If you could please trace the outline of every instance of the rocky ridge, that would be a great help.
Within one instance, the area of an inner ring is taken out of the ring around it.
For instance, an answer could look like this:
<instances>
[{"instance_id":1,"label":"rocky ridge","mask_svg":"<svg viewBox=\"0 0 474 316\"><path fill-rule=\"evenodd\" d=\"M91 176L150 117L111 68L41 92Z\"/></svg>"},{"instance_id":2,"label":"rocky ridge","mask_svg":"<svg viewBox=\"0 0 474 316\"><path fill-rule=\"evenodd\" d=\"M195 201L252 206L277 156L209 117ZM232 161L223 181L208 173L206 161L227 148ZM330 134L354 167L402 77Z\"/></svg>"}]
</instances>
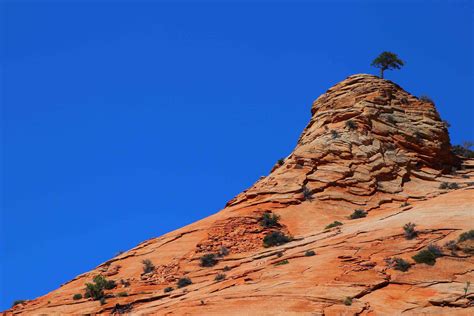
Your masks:
<instances>
[{"instance_id":1,"label":"rocky ridge","mask_svg":"<svg viewBox=\"0 0 474 316\"><path fill-rule=\"evenodd\" d=\"M360 74L349 77L331 88L313 103L311 120L299 139L295 150L287 157L276 164L268 175L227 203L225 208L212 216L160 237L148 240L68 282L56 290L34 300L19 304L4 314L106 314L129 313L135 314L258 315L292 314L323 315L359 315L434 314L467 315L473 313L474 291L464 289L474 276L473 239L459 241L459 235L472 229L473 216L474 162L452 155L446 125L441 119L433 103L413 96L394 83L371 75ZM91 298L72 299L74 294L84 293L84 285L98 275L114 280L117 286L105 292L107 297L103 305ZM431 244L438 245L442 254L436 258L434 265L415 262L412 257ZM264 237L273 232L281 232L293 240L273 247L262 247ZM260 218L264 213L280 215L279 223L268 227L261 226ZM408 240L402 226L411 222L416 224L416 236ZM395 270L394 258L401 258L412 265L407 271ZM210 267L203 267L200 260L204 254L216 254ZM150 259L156 267L151 272L143 273L143 259ZM188 277L193 284L176 289L176 281ZM366 217L349 219L356 209ZM336 220L343 225L325 228Z\"/></svg>"}]
</instances>

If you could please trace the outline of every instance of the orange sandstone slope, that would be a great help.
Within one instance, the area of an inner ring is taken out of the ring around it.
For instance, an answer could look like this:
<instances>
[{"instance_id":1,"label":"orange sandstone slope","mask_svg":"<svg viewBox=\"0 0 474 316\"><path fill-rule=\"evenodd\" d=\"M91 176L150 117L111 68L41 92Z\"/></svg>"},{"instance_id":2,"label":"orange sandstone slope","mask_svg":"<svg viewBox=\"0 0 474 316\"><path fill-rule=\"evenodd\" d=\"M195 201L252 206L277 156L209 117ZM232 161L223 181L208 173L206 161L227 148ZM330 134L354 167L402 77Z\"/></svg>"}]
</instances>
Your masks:
<instances>
[{"instance_id":1,"label":"orange sandstone slope","mask_svg":"<svg viewBox=\"0 0 474 316\"><path fill-rule=\"evenodd\" d=\"M460 315L474 314L474 288L464 289L468 281L474 282L474 241L470 239L459 241L459 235L473 228L474 161L462 159L451 154L447 130L432 103L420 100L392 82L370 75L360 74L351 76L331 88L313 103L311 120L303 132L294 151L283 161L275 165L269 175L260 179L250 188L231 200L223 210L207 218L160 237L148 240L68 282L53 292L9 309L6 314L115 314L268 315L290 314L325 315L395 315L399 314ZM98 275L102 275L118 284L114 289L105 290L106 298L105 305L91 298L73 299L73 294L84 293L84 285ZM439 245L442 252L433 265L415 262L412 257L431 244ZM276 230L293 237L291 241L277 246L263 247L263 236ZM263 227L258 220L265 211L280 215L280 222L272 227ZM222 252L222 246L230 253L216 256L217 264L202 268L200 258L206 254ZM403 226L410 222L415 223L416 236L410 240L405 237ZM405 272L396 269L395 256L412 264ZM143 259L150 259L156 268L150 273L143 273ZM367 217L348 219L356 208L367 212ZM188 277L193 284L177 289L177 280ZM333 221L339 221L342 225L325 229Z\"/></svg>"}]
</instances>

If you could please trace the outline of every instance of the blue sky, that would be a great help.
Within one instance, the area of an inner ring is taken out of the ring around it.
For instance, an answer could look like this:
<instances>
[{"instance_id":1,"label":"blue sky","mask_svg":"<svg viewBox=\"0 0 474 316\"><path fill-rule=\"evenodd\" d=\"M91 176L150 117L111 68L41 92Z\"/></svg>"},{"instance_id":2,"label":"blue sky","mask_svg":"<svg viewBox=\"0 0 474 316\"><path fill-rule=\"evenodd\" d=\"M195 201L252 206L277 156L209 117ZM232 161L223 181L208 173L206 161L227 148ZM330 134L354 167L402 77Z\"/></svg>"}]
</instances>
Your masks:
<instances>
[{"instance_id":1,"label":"blue sky","mask_svg":"<svg viewBox=\"0 0 474 316\"><path fill-rule=\"evenodd\" d=\"M473 139L473 6L471 1L396 1L382 1L242 2L176 3L119 1L47 2L3 1L1 5L1 29L2 183L0 309L5 309L16 299L31 299L55 289L62 283L148 238L158 236L216 212L230 199L269 171L276 160L289 154L310 117L310 103L331 86L353 73L379 73L369 66L373 58L383 50L395 51L407 64L401 71L386 71L386 76L415 95L427 94L434 100L442 117L451 123L450 131L453 144Z\"/></svg>"}]
</instances>

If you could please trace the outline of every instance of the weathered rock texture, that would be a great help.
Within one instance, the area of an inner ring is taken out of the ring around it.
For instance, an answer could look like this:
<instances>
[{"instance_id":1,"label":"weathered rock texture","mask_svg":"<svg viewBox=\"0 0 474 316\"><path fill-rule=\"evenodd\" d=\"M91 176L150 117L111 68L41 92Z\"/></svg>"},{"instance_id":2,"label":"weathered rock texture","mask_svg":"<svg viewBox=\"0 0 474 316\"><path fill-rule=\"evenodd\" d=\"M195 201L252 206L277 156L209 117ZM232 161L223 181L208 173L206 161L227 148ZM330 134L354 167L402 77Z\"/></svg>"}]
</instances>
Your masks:
<instances>
[{"instance_id":1,"label":"weathered rock texture","mask_svg":"<svg viewBox=\"0 0 474 316\"><path fill-rule=\"evenodd\" d=\"M212 216L161 237L149 240L79 276L49 294L16 306L5 314L65 314L120 313L169 315L274 315L291 314L314 315L394 315L400 314L449 315L473 315L474 288L464 290L468 281L474 282L473 240L469 240L446 247L448 241L456 240L461 233L473 229L474 162L454 157L451 153L447 130L433 104L414 97L392 82L369 75L353 75L334 86L313 103L311 121L303 132L293 153L272 168L272 172L229 202L226 208ZM99 274L117 282L117 288L105 291L108 296L104 305L91 299L73 300L73 294L84 293L84 284ZM443 254L434 265L415 263L411 257L431 243L441 247ZM291 242L278 246L266 248L262 246L263 237L271 231L281 231L294 238ZM224 246L230 253L219 257L214 267L201 267L198 259L204 254L221 252ZM268 228L261 227L258 219L266 211L281 216L280 225ZM405 272L395 270L390 258L400 257L411 263L411 268ZM402 228L408 221L416 224L417 237L406 239ZM152 273L143 274L142 259L150 259L156 268ZM368 212L367 217L351 220L347 218L356 208ZM177 289L176 280L188 276L193 284ZM457 183L449 189L439 189L442 182ZM325 230L332 221L341 221L343 225ZM225 274L225 280L215 281L218 273ZM127 297L116 297L118 292L127 292ZM170 286L176 288L169 293L163 290ZM305 255L308 250L316 252L314 256Z\"/></svg>"}]
</instances>

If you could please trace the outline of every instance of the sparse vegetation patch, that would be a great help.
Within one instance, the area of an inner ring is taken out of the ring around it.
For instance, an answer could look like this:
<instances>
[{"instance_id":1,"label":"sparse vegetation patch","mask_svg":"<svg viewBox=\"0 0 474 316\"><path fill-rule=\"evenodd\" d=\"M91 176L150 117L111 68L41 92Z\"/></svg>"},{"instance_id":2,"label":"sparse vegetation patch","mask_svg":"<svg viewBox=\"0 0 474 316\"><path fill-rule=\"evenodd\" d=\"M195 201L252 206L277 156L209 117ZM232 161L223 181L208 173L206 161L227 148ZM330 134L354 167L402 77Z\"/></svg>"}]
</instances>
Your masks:
<instances>
[{"instance_id":1,"label":"sparse vegetation patch","mask_svg":"<svg viewBox=\"0 0 474 316\"><path fill-rule=\"evenodd\" d=\"M350 297L346 297L343 301L344 305L348 306L352 305L352 298Z\"/></svg>"},{"instance_id":2,"label":"sparse vegetation patch","mask_svg":"<svg viewBox=\"0 0 474 316\"><path fill-rule=\"evenodd\" d=\"M470 230L467 232L465 232L460 235L458 239L460 243L461 242L468 240L474 240L474 230Z\"/></svg>"},{"instance_id":3,"label":"sparse vegetation patch","mask_svg":"<svg viewBox=\"0 0 474 316\"><path fill-rule=\"evenodd\" d=\"M180 278L177 283L177 287L180 288L188 286L192 284L192 282L190 278L186 277L182 278Z\"/></svg>"},{"instance_id":4,"label":"sparse vegetation patch","mask_svg":"<svg viewBox=\"0 0 474 316\"><path fill-rule=\"evenodd\" d=\"M107 280L106 278L101 275L98 275L93 278L93 283L86 283L85 293L84 297L87 298L91 297L95 300L100 300L104 299L105 301L105 295L104 290L110 290L116 287L115 281L111 280Z\"/></svg>"},{"instance_id":5,"label":"sparse vegetation patch","mask_svg":"<svg viewBox=\"0 0 474 316\"><path fill-rule=\"evenodd\" d=\"M363 218L367 216L367 212L363 210L359 209L355 210L349 217L351 219L356 219Z\"/></svg>"},{"instance_id":6,"label":"sparse vegetation patch","mask_svg":"<svg viewBox=\"0 0 474 316\"><path fill-rule=\"evenodd\" d=\"M220 273L215 276L215 281L221 281L225 279L226 277L226 275L224 274Z\"/></svg>"},{"instance_id":7,"label":"sparse vegetation patch","mask_svg":"<svg viewBox=\"0 0 474 316\"><path fill-rule=\"evenodd\" d=\"M422 250L412 257L417 263L424 263L428 265L434 265L436 261L436 257L431 251L427 250Z\"/></svg>"},{"instance_id":8,"label":"sparse vegetation patch","mask_svg":"<svg viewBox=\"0 0 474 316\"><path fill-rule=\"evenodd\" d=\"M284 265L289 263L289 261L285 259L285 260L280 261L275 264L275 266L277 266Z\"/></svg>"},{"instance_id":9,"label":"sparse vegetation patch","mask_svg":"<svg viewBox=\"0 0 474 316\"><path fill-rule=\"evenodd\" d=\"M267 212L263 213L260 219L260 225L263 227L267 228L277 226L279 225L280 216L270 212Z\"/></svg>"},{"instance_id":10,"label":"sparse vegetation patch","mask_svg":"<svg viewBox=\"0 0 474 316\"><path fill-rule=\"evenodd\" d=\"M404 272L408 271L408 270L411 266L411 264L403 259L395 257L389 260L389 266L393 267L396 271L397 270Z\"/></svg>"},{"instance_id":11,"label":"sparse vegetation patch","mask_svg":"<svg viewBox=\"0 0 474 316\"><path fill-rule=\"evenodd\" d=\"M415 238L417 235L417 233L415 229L416 225L416 224L410 222L406 224L403 227L405 238L409 240Z\"/></svg>"},{"instance_id":12,"label":"sparse vegetation patch","mask_svg":"<svg viewBox=\"0 0 474 316\"><path fill-rule=\"evenodd\" d=\"M264 247L269 247L276 246L287 243L292 239L281 232L277 231L268 234L264 237L263 241Z\"/></svg>"},{"instance_id":13,"label":"sparse vegetation patch","mask_svg":"<svg viewBox=\"0 0 474 316\"><path fill-rule=\"evenodd\" d=\"M338 221L334 221L333 223L329 224L325 227L325 229L329 229L335 227L343 225L343 223Z\"/></svg>"},{"instance_id":14,"label":"sparse vegetation patch","mask_svg":"<svg viewBox=\"0 0 474 316\"><path fill-rule=\"evenodd\" d=\"M79 300L83 298L82 294L78 293L73 295L73 300Z\"/></svg>"},{"instance_id":15,"label":"sparse vegetation patch","mask_svg":"<svg viewBox=\"0 0 474 316\"><path fill-rule=\"evenodd\" d=\"M215 254L204 254L200 259L200 265L203 267L211 267L217 264L218 262L218 261Z\"/></svg>"},{"instance_id":16,"label":"sparse vegetation patch","mask_svg":"<svg viewBox=\"0 0 474 316\"><path fill-rule=\"evenodd\" d=\"M309 188L304 185L302 187L302 192L304 199L308 201L312 201L313 199L313 195Z\"/></svg>"},{"instance_id":17,"label":"sparse vegetation patch","mask_svg":"<svg viewBox=\"0 0 474 316\"><path fill-rule=\"evenodd\" d=\"M143 272L144 274L153 272L155 269L155 267L151 261L152 260L146 259L145 258L142 262L143 266Z\"/></svg>"}]
</instances>

